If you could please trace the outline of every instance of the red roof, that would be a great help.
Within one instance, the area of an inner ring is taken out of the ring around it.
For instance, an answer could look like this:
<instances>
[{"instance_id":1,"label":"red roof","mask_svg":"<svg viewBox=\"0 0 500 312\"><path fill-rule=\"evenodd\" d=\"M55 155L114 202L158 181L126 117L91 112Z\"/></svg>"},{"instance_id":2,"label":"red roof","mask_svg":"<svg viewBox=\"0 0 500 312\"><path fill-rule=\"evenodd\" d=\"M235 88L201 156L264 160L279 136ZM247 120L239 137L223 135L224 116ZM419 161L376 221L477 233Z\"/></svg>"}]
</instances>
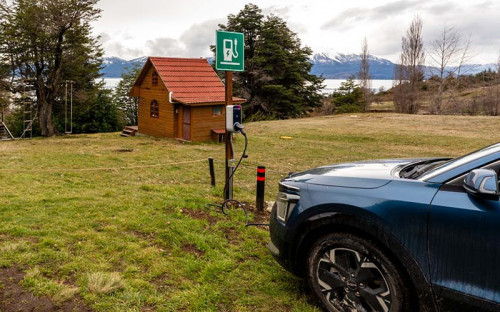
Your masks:
<instances>
[{"instance_id":1,"label":"red roof","mask_svg":"<svg viewBox=\"0 0 500 312\"><path fill-rule=\"evenodd\" d=\"M138 86L141 84L145 74L151 65L153 65L162 81L169 92L173 92L172 97L173 101L185 104L199 104L210 103L225 104L225 86L212 67L206 59L198 58L181 58L159 57L149 57L134 85ZM244 103L244 99L233 97L233 102L238 103Z\"/></svg>"}]
</instances>

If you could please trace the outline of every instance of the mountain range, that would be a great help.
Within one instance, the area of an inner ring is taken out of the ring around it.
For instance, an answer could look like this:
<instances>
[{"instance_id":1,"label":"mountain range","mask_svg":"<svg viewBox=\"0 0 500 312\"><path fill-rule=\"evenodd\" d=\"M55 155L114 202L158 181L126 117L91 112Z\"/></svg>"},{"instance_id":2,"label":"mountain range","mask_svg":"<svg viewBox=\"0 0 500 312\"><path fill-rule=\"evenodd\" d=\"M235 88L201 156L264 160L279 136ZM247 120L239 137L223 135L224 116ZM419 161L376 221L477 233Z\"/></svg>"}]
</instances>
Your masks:
<instances>
[{"instance_id":1,"label":"mountain range","mask_svg":"<svg viewBox=\"0 0 500 312\"><path fill-rule=\"evenodd\" d=\"M312 65L311 74L322 76L327 79L346 79L353 75L356 76L360 68L361 56L354 54L345 54L339 53L331 56L325 53L314 54L311 59ZM130 60L126 60L116 57L104 57L102 73L104 78L119 78L126 68L137 64L142 66L148 57L143 57ZM394 68L395 64L389 60L370 55L369 54L370 72L372 79L393 79ZM488 69L496 71L496 64L467 64L462 67L461 72L467 74L475 74ZM427 78L438 71L435 67L426 66L424 69ZM454 67L449 67L446 71L454 71ZM209 56L208 61L212 64L213 58Z\"/></svg>"}]
</instances>

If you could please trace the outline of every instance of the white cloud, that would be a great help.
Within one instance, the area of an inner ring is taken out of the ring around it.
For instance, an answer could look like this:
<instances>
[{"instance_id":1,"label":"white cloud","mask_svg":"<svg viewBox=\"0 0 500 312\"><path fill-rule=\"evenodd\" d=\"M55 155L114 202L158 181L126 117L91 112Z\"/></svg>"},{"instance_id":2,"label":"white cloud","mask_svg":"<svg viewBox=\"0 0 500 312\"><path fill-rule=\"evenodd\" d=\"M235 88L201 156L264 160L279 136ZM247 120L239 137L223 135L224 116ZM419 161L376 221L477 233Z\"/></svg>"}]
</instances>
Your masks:
<instances>
[{"instance_id":1,"label":"white cloud","mask_svg":"<svg viewBox=\"0 0 500 312\"><path fill-rule=\"evenodd\" d=\"M497 30L500 29L500 20L497 15L500 10L500 0L478 2L464 0L357 0L343 1L317 0L313 2L306 0L251 0L267 14L272 13L284 19L292 31L296 32L304 45L311 47L315 52L336 51L343 53L358 53L364 36L368 39L370 51L375 55L395 60L400 48L401 38L414 15L419 13L424 23L424 40L429 44L444 26L454 26L466 35L471 34L473 47L477 52L474 61L486 63L496 60L500 46L500 37ZM102 18L94 24L96 34L104 34L101 39L107 56L117 56L131 58L149 54L185 56L193 57L210 56L209 45L214 43L217 24L224 21L229 13L237 14L249 0L217 1L195 0L174 1L136 0L121 0L118 5L115 0L101 0L98 5L103 9Z\"/></svg>"}]
</instances>

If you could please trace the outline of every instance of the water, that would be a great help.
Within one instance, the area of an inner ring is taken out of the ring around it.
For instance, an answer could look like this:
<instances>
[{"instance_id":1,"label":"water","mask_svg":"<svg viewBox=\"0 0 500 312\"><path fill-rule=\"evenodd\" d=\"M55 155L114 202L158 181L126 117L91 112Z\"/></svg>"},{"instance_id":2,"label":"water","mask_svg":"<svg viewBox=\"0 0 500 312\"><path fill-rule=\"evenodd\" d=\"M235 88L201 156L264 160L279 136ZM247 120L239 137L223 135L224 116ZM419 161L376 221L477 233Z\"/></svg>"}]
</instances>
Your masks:
<instances>
[{"instance_id":1,"label":"water","mask_svg":"<svg viewBox=\"0 0 500 312\"><path fill-rule=\"evenodd\" d=\"M324 84L326 86L322 91L322 93L326 94L330 94L339 89L341 83L347 81L344 79L325 79ZM375 93L380 92L382 87L384 91L389 89L393 87L394 80L371 80L371 88ZM355 83L359 84L359 81L355 79Z\"/></svg>"},{"instance_id":2,"label":"water","mask_svg":"<svg viewBox=\"0 0 500 312\"><path fill-rule=\"evenodd\" d=\"M114 89L122 79L123 78L102 78L105 84L105 88L108 89Z\"/></svg>"},{"instance_id":3,"label":"water","mask_svg":"<svg viewBox=\"0 0 500 312\"><path fill-rule=\"evenodd\" d=\"M340 87L341 83L347 81L344 79L325 79L324 84L327 86L321 92L325 94L330 94L336 90ZM379 91L381 87L385 90L392 88L394 80L371 80L372 88L375 92ZM118 84L121 80L121 78L103 78L105 85L106 89L114 89Z\"/></svg>"}]
</instances>

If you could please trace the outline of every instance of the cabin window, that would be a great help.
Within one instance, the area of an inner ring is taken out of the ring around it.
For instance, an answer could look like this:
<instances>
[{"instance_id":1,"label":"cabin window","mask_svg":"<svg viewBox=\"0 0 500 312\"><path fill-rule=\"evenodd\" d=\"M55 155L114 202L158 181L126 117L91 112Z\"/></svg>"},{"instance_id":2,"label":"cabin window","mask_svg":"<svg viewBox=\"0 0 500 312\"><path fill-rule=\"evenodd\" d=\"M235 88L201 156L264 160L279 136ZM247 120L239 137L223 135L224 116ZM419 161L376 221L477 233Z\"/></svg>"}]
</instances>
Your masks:
<instances>
[{"instance_id":1,"label":"cabin window","mask_svg":"<svg viewBox=\"0 0 500 312\"><path fill-rule=\"evenodd\" d=\"M157 86L158 84L158 76L157 72L153 72L152 75L152 84L153 86Z\"/></svg>"},{"instance_id":2,"label":"cabin window","mask_svg":"<svg viewBox=\"0 0 500 312\"><path fill-rule=\"evenodd\" d=\"M153 117L158 118L159 116L159 105L157 101L156 100L152 100L150 106L150 116Z\"/></svg>"},{"instance_id":3,"label":"cabin window","mask_svg":"<svg viewBox=\"0 0 500 312\"><path fill-rule=\"evenodd\" d=\"M221 115L222 113L222 106L212 106L212 114L215 115Z\"/></svg>"}]
</instances>

